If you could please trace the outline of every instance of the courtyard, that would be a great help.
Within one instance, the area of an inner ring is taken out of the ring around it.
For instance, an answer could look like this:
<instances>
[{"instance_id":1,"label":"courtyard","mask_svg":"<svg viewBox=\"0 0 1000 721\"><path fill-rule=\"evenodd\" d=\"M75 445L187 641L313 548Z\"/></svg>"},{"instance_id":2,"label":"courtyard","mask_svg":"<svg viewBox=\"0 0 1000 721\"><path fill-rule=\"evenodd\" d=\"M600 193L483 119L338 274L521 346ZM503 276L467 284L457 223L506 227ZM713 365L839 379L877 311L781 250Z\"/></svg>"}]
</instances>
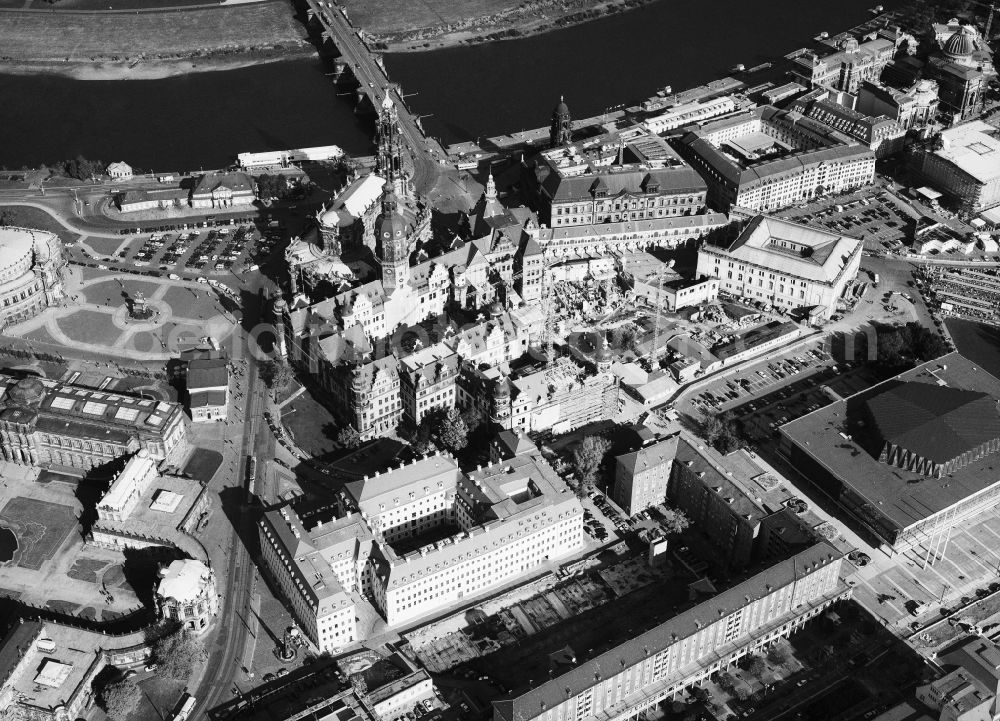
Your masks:
<instances>
[{"instance_id":1,"label":"courtyard","mask_svg":"<svg viewBox=\"0 0 1000 721\"><path fill-rule=\"evenodd\" d=\"M0 563L0 594L15 598L22 603L94 620L107 620L136 609L141 604L128 579L126 560L121 553L84 544L78 519L83 508L77 497L77 479L0 462L0 477L4 478L0 492L0 527L12 533L16 545L10 559Z\"/></svg>"}]
</instances>

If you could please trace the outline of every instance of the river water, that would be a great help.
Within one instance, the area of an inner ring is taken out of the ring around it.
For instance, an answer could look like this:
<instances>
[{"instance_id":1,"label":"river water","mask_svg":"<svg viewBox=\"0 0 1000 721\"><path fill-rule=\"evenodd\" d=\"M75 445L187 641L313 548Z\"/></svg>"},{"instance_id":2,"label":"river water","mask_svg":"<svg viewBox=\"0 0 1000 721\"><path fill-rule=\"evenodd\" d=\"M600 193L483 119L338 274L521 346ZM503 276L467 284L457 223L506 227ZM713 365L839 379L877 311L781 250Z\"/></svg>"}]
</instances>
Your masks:
<instances>
[{"instance_id":1,"label":"river water","mask_svg":"<svg viewBox=\"0 0 1000 721\"><path fill-rule=\"evenodd\" d=\"M600 113L608 106L645 97L669 82L677 91L719 77L739 61L748 67L806 44L808 38L824 30L834 33L864 21L875 0L660 0L650 6L559 31L520 40L422 53L387 55L389 75L415 96L407 100L417 112L432 115L423 121L429 133L449 142L545 125L560 94L564 95L577 118ZM354 153L370 153L371 123L355 117L351 98L338 98L324 67L318 60L291 60L236 70L201 73L153 81L78 81L56 76L0 76L0 164L12 169L83 155L89 158L127 161L135 167L177 170L217 167L232 161L238 152L337 144Z\"/></svg>"}]
</instances>

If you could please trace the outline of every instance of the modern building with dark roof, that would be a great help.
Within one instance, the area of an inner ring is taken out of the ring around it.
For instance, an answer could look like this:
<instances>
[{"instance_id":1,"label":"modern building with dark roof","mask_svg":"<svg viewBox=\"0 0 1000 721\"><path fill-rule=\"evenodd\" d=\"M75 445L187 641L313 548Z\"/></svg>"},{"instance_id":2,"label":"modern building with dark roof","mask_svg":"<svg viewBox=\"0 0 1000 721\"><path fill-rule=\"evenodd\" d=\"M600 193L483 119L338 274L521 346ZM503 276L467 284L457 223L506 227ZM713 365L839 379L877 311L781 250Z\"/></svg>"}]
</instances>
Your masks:
<instances>
[{"instance_id":1,"label":"modern building with dark roof","mask_svg":"<svg viewBox=\"0 0 1000 721\"><path fill-rule=\"evenodd\" d=\"M840 504L855 520L864 525L889 551L902 551L932 540L951 527L1000 504L1000 473L996 453L1000 448L1000 411L996 408L1000 392L1000 380L955 351L780 427L782 450L799 470Z\"/></svg>"},{"instance_id":2,"label":"modern building with dark roof","mask_svg":"<svg viewBox=\"0 0 1000 721\"><path fill-rule=\"evenodd\" d=\"M589 657L586 649L573 649L574 668L532 687L517 689L507 698L494 702L494 721L557 721L561 719L627 719L666 700L677 698L689 687L780 638L787 637L831 605L850 596L852 590L840 578L841 554L823 541L787 559L607 651Z\"/></svg>"}]
</instances>

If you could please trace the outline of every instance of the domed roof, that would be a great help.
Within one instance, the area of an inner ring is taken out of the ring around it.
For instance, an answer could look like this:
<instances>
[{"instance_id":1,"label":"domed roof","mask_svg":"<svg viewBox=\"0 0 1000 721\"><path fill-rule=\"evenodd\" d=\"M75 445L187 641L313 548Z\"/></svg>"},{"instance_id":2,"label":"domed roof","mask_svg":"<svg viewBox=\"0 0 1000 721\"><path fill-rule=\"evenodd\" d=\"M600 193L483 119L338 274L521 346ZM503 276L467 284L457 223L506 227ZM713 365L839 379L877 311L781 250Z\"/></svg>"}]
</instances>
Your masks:
<instances>
[{"instance_id":1,"label":"domed roof","mask_svg":"<svg viewBox=\"0 0 1000 721\"><path fill-rule=\"evenodd\" d=\"M497 380L493 389L494 398L506 398L510 396L510 388L507 379L504 377Z\"/></svg>"},{"instance_id":2,"label":"domed roof","mask_svg":"<svg viewBox=\"0 0 1000 721\"><path fill-rule=\"evenodd\" d=\"M570 113L568 106L561 95L559 102L555 108L554 114L559 115L569 115Z\"/></svg>"},{"instance_id":3,"label":"domed roof","mask_svg":"<svg viewBox=\"0 0 1000 721\"><path fill-rule=\"evenodd\" d=\"M503 309L500 303L496 301L494 301L487 306L486 310L487 314L491 317L497 317L503 315Z\"/></svg>"},{"instance_id":4,"label":"domed roof","mask_svg":"<svg viewBox=\"0 0 1000 721\"><path fill-rule=\"evenodd\" d=\"M18 381L7 393L7 399L11 402L19 405L34 406L38 405L45 396L45 387L38 378L32 377L28 377Z\"/></svg>"},{"instance_id":5,"label":"domed roof","mask_svg":"<svg viewBox=\"0 0 1000 721\"><path fill-rule=\"evenodd\" d=\"M5 227L0 229L0 267L8 267L20 262L30 255L34 247L34 240L31 232L19 229Z\"/></svg>"},{"instance_id":6,"label":"domed roof","mask_svg":"<svg viewBox=\"0 0 1000 721\"><path fill-rule=\"evenodd\" d=\"M944 53L950 57L957 58L970 56L976 50L975 31L971 26L963 26L960 30L954 33L946 42L944 46Z\"/></svg>"}]
</instances>

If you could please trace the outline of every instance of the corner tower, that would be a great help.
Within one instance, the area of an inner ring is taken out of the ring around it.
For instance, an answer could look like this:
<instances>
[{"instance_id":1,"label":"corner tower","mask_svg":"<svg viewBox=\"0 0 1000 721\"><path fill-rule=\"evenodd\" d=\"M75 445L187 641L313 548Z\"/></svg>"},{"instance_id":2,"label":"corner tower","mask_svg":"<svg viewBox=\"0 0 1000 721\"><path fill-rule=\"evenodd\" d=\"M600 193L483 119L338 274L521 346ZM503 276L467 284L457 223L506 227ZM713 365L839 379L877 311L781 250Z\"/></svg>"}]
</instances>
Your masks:
<instances>
[{"instance_id":1,"label":"corner tower","mask_svg":"<svg viewBox=\"0 0 1000 721\"><path fill-rule=\"evenodd\" d=\"M552 147L557 147L567 145L572 142L572 122L569 109L562 96L559 102L553 112L550 130L550 140Z\"/></svg>"}]
</instances>

